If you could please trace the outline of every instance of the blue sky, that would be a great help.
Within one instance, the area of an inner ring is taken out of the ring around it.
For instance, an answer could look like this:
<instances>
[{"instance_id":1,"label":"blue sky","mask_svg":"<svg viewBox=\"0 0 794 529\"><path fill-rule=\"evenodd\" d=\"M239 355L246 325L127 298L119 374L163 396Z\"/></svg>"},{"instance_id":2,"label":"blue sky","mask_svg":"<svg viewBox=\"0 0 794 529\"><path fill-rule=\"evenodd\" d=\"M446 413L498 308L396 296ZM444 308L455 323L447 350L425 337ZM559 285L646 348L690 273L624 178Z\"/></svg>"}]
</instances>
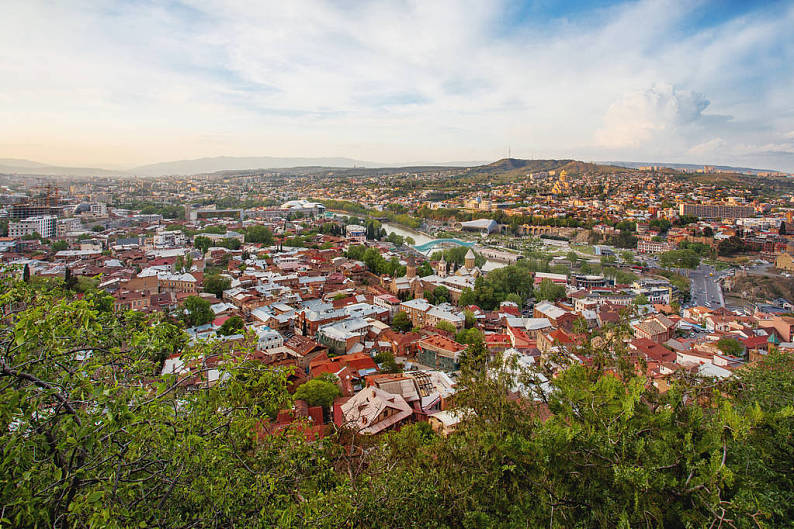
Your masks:
<instances>
[{"instance_id":1,"label":"blue sky","mask_svg":"<svg viewBox=\"0 0 794 529\"><path fill-rule=\"evenodd\" d=\"M646 0L625 2L468 0L319 1L201 0L75 0L57 3L34 0L6 0L0 30L0 155L54 163L126 167L157 161L218 155L343 156L386 162L489 160L505 156L509 144L515 156L728 164L794 171L794 2Z\"/></svg>"}]
</instances>

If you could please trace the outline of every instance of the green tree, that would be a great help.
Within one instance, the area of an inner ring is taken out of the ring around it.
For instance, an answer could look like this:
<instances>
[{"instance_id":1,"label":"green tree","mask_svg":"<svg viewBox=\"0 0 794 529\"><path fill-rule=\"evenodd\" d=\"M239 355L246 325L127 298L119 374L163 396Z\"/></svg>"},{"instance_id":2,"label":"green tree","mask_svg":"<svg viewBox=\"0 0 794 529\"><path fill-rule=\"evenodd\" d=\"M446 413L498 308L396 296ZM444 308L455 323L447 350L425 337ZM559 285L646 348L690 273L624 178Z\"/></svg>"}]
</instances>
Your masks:
<instances>
[{"instance_id":1,"label":"green tree","mask_svg":"<svg viewBox=\"0 0 794 529\"><path fill-rule=\"evenodd\" d=\"M391 326L396 330L401 332L405 332L409 331L412 327L412 323L406 312L401 310L394 315Z\"/></svg>"},{"instance_id":2,"label":"green tree","mask_svg":"<svg viewBox=\"0 0 794 529\"><path fill-rule=\"evenodd\" d=\"M642 294L638 294L634 299L633 302L634 304L639 306L648 305L649 303L648 297Z\"/></svg>"},{"instance_id":3,"label":"green tree","mask_svg":"<svg viewBox=\"0 0 794 529\"><path fill-rule=\"evenodd\" d=\"M309 406L321 406L327 409L332 405L335 399L341 395L339 388L336 384L322 379L315 378L310 380L298 387L294 394L296 400L305 400Z\"/></svg>"},{"instance_id":4,"label":"green tree","mask_svg":"<svg viewBox=\"0 0 794 529\"><path fill-rule=\"evenodd\" d=\"M234 315L225 320L219 329L217 334L224 336L228 336L238 334L243 330L244 326L244 321L239 315Z\"/></svg>"},{"instance_id":5,"label":"green tree","mask_svg":"<svg viewBox=\"0 0 794 529\"><path fill-rule=\"evenodd\" d=\"M736 339L728 337L725 337L718 340L716 344L718 349L724 353L728 355L739 357L743 356L745 349L744 345Z\"/></svg>"},{"instance_id":6,"label":"green tree","mask_svg":"<svg viewBox=\"0 0 794 529\"><path fill-rule=\"evenodd\" d=\"M661 266L667 268L671 267L696 269L700 262L700 257L695 251L688 249L681 250L672 250L661 254L660 259Z\"/></svg>"},{"instance_id":7,"label":"green tree","mask_svg":"<svg viewBox=\"0 0 794 529\"><path fill-rule=\"evenodd\" d=\"M213 294L219 299L221 299L224 290L228 290L231 286L231 279L227 277L216 274L205 276L203 283L204 290Z\"/></svg>"},{"instance_id":8,"label":"green tree","mask_svg":"<svg viewBox=\"0 0 794 529\"><path fill-rule=\"evenodd\" d=\"M193 244L195 248L200 250L202 253L204 255L212 245L212 241L210 238L203 236L196 236L193 241Z\"/></svg>"},{"instance_id":9,"label":"green tree","mask_svg":"<svg viewBox=\"0 0 794 529\"><path fill-rule=\"evenodd\" d=\"M182 307L183 319L188 326L200 326L211 322L214 318L214 314L210 307L210 302L198 296L190 296L184 300Z\"/></svg>"},{"instance_id":10,"label":"green tree","mask_svg":"<svg viewBox=\"0 0 794 529\"><path fill-rule=\"evenodd\" d=\"M450 333L454 335L457 331L456 327L451 323L445 320L441 320L436 324L436 328Z\"/></svg>"},{"instance_id":11,"label":"green tree","mask_svg":"<svg viewBox=\"0 0 794 529\"><path fill-rule=\"evenodd\" d=\"M51 245L51 249L55 252L65 250L69 247L67 242L63 240L57 240L59 241L54 241Z\"/></svg>"},{"instance_id":12,"label":"green tree","mask_svg":"<svg viewBox=\"0 0 794 529\"><path fill-rule=\"evenodd\" d=\"M535 290L535 298L539 301L545 300L550 301L556 301L565 298L566 294L565 286L557 284L548 279L543 279Z\"/></svg>"},{"instance_id":13,"label":"green tree","mask_svg":"<svg viewBox=\"0 0 794 529\"><path fill-rule=\"evenodd\" d=\"M269 246L273 245L274 241L273 233L267 227L259 225L255 225L247 228L245 236L245 242L250 243L260 243Z\"/></svg>"},{"instance_id":14,"label":"green tree","mask_svg":"<svg viewBox=\"0 0 794 529\"><path fill-rule=\"evenodd\" d=\"M398 365L392 352L390 351L382 351L375 355L374 360L378 365L381 372L386 373L397 373L401 372L400 366Z\"/></svg>"}]
</instances>

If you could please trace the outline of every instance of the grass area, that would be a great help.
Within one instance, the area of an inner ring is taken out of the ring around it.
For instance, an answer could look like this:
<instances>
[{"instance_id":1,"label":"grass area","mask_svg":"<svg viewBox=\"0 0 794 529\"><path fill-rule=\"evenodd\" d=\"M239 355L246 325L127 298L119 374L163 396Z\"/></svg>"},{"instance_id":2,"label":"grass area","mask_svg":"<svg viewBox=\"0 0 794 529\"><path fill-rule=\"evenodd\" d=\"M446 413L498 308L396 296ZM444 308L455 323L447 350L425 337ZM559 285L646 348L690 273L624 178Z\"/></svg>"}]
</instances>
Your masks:
<instances>
[{"instance_id":1,"label":"grass area","mask_svg":"<svg viewBox=\"0 0 794 529\"><path fill-rule=\"evenodd\" d=\"M572 244L571 243L571 248L576 251L590 255L595 255L595 251L594 246L590 245Z\"/></svg>"}]
</instances>

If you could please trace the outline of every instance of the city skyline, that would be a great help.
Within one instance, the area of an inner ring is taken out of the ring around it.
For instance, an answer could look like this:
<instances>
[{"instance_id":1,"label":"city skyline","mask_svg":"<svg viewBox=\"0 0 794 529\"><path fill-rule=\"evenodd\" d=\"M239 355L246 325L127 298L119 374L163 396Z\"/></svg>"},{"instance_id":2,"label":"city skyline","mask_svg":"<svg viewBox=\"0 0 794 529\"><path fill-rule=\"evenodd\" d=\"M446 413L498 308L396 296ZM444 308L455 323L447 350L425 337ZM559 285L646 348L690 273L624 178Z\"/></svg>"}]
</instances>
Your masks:
<instances>
[{"instance_id":1,"label":"city skyline","mask_svg":"<svg viewBox=\"0 0 794 529\"><path fill-rule=\"evenodd\" d=\"M789 103L794 77L790 67L794 46L785 36L794 23L794 6L789 2L577 2L564 8L542 2L384 3L373 5L305 1L281 5L216 2L82 2L60 6L34 2L10 2L0 26L0 72L5 84L0 99L0 158L22 158L50 164L125 168L162 161L217 156L349 157L386 163L461 160L492 160L504 157L509 145L514 157L632 160L733 165L794 171L794 111Z\"/></svg>"}]
</instances>

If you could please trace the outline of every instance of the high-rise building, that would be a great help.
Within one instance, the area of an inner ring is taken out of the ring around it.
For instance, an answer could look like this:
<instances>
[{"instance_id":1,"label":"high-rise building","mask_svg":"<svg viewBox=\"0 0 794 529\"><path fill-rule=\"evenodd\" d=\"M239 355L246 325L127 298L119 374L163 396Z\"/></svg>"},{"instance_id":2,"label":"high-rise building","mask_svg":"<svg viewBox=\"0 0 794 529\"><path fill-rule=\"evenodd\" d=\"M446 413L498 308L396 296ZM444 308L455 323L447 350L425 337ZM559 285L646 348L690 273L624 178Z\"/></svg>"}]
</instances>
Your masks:
<instances>
[{"instance_id":1,"label":"high-rise building","mask_svg":"<svg viewBox=\"0 0 794 529\"><path fill-rule=\"evenodd\" d=\"M682 216L692 216L702 218L710 218L714 219L727 218L739 218L750 217L754 215L755 211L754 206L744 205L712 204L687 204L683 203L679 205L679 214Z\"/></svg>"}]
</instances>

